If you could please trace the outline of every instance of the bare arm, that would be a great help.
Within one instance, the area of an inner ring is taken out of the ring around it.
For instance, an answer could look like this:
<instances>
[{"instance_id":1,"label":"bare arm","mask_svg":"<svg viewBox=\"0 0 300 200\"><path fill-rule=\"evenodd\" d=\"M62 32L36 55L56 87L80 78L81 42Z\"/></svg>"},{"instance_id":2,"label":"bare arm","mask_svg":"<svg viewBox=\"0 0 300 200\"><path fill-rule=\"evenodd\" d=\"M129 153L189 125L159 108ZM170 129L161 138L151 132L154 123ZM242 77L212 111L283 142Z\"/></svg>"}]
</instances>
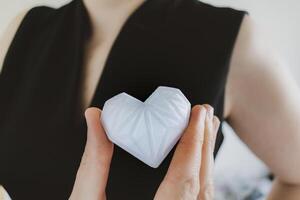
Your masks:
<instances>
[{"instance_id":1,"label":"bare arm","mask_svg":"<svg viewBox=\"0 0 300 200\"><path fill-rule=\"evenodd\" d=\"M15 17L4 32L0 38L0 74L2 69L2 68L5 56L6 56L8 49L11 43L18 28L22 20L27 12L27 11L28 10L24 11Z\"/></svg>"},{"instance_id":2,"label":"bare arm","mask_svg":"<svg viewBox=\"0 0 300 200\"><path fill-rule=\"evenodd\" d=\"M265 162L276 176L276 180L271 194L269 200L282 199L291 200L300 198L300 136L300 92L297 83L292 77L286 66L282 63L279 56L275 54L271 45L261 38L261 34L250 17L246 16L243 21L234 51L230 69L226 91L226 107L225 113L228 117L228 121L243 141L251 148L253 152Z\"/></svg>"}]
</instances>

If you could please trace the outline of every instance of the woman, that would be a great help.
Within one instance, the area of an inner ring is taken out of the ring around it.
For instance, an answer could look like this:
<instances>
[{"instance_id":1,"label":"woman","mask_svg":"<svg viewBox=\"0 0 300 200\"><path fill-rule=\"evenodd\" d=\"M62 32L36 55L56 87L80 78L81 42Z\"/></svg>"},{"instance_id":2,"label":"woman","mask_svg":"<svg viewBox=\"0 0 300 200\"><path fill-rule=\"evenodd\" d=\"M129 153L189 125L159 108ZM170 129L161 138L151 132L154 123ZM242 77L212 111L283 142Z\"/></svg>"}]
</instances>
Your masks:
<instances>
[{"instance_id":1,"label":"woman","mask_svg":"<svg viewBox=\"0 0 300 200\"><path fill-rule=\"evenodd\" d=\"M0 153L3 163L0 170L0 182L9 192L13 198L50 199L65 199L70 195L84 146L86 128L82 112L89 106L102 107L105 100L120 92L125 91L144 101L158 85L174 86L182 90L193 105L207 103L214 107L216 116L222 121L226 119L244 141L270 168L277 177L269 199L299 199L300 187L299 159L300 141L298 132L299 100L299 90L295 82L272 51L271 47L262 40L259 32L245 12L235 10L228 8L218 8L193 0L137 0L128 2L101 0L76 0L58 9L43 7L34 8L14 21L1 43L1 56L3 64L0 80ZM108 199L149 199L153 198L168 169L172 153L158 169L154 170L145 166L115 146L106 190ZM216 141L215 154L222 143L222 135L219 131Z\"/></svg>"}]
</instances>

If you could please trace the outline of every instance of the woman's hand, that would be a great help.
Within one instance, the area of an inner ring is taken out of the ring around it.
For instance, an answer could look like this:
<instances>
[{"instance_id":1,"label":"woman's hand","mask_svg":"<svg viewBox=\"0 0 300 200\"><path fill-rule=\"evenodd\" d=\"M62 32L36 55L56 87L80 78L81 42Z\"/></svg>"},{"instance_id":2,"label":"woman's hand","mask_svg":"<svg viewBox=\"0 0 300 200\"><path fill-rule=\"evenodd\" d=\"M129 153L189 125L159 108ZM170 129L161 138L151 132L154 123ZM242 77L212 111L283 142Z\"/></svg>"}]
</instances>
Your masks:
<instances>
[{"instance_id":1,"label":"woman's hand","mask_svg":"<svg viewBox=\"0 0 300 200\"><path fill-rule=\"evenodd\" d=\"M202 106L195 106L192 110L190 122L177 147L167 173L156 194L155 200L211 200L214 198L213 176L213 169L214 161L213 154L216 136L220 123L218 118L214 116L213 108L208 105Z\"/></svg>"},{"instance_id":2,"label":"woman's hand","mask_svg":"<svg viewBox=\"0 0 300 200\"><path fill-rule=\"evenodd\" d=\"M76 179L70 199L71 200L102 200L106 199L105 190L107 182L110 166L111 161L113 153L113 144L108 139L100 122L100 116L102 111L97 108L90 108L86 110L85 115L87 123L88 128L87 133L87 140L85 149L78 172L77 173Z\"/></svg>"},{"instance_id":3,"label":"woman's hand","mask_svg":"<svg viewBox=\"0 0 300 200\"><path fill-rule=\"evenodd\" d=\"M216 135L220 123L217 117L214 116L212 107L207 104L202 106L195 106L192 110L190 121L177 147L167 173L155 196L155 200L175 200L179 199L188 200L196 199L207 200L212 200L214 195L213 188L213 153ZM96 108L88 108L85 114L88 127L87 142L86 146L79 169L77 173L75 184L70 199L73 200L102 200L106 199L105 190L108 177L111 160L113 153L113 145L108 139L101 125L100 120L101 111Z\"/></svg>"}]
</instances>

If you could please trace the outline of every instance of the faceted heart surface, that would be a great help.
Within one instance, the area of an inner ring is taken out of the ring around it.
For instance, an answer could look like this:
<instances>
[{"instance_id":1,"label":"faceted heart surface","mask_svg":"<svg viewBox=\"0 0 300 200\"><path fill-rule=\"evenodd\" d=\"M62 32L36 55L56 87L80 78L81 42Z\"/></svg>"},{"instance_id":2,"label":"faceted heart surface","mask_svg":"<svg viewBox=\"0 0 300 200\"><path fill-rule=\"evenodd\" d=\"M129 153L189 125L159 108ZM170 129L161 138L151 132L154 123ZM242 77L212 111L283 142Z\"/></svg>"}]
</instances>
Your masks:
<instances>
[{"instance_id":1,"label":"faceted heart surface","mask_svg":"<svg viewBox=\"0 0 300 200\"><path fill-rule=\"evenodd\" d=\"M106 101L102 111L101 120L104 128L109 139L114 143L126 151L153 168L157 168L169 153L181 136L189 121L191 106L189 101L179 89L161 86L156 89L148 98L145 102L143 102L125 93L121 93Z\"/></svg>"}]
</instances>

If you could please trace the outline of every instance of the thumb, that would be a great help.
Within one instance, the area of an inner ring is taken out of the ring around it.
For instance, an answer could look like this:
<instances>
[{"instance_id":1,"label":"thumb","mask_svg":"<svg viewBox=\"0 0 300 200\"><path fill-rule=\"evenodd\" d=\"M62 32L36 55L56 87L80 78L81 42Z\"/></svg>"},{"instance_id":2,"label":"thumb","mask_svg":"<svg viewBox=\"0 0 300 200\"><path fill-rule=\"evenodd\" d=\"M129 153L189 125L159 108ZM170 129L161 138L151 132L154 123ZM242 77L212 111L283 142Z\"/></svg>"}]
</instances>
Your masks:
<instances>
[{"instance_id":1,"label":"thumb","mask_svg":"<svg viewBox=\"0 0 300 200\"><path fill-rule=\"evenodd\" d=\"M85 113L86 120L88 129L87 132L87 140L84 153L82 157L81 163L79 169L77 173L76 179L70 199L75 200L87 199L96 200L101 199L99 200L105 199L105 189L108 177L110 165L113 153L113 144L109 141L101 124L100 119L101 114L101 110L97 108L88 108Z\"/></svg>"}]
</instances>

